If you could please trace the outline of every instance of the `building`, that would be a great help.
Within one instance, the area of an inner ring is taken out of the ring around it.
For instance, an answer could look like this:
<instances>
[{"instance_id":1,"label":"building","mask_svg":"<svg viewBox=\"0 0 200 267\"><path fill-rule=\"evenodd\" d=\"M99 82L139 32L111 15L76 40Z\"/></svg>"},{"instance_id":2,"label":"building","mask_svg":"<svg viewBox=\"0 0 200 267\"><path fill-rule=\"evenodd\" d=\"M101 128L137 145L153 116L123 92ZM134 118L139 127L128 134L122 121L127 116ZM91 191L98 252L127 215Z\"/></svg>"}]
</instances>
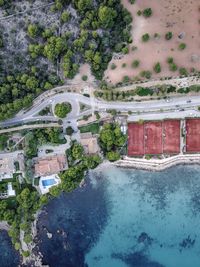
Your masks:
<instances>
[{"instance_id":1,"label":"building","mask_svg":"<svg viewBox=\"0 0 200 267\"><path fill-rule=\"evenodd\" d=\"M35 177L48 176L53 174L57 174L62 171L66 170L68 165L67 164L67 160L65 155L63 154L59 154L61 155L50 156L48 157L38 158L34 160L35 162Z\"/></svg>"},{"instance_id":2,"label":"building","mask_svg":"<svg viewBox=\"0 0 200 267\"><path fill-rule=\"evenodd\" d=\"M98 140L97 142L97 137L93 135L90 133L84 133L80 134L80 142L81 144L84 148L85 153L88 154L95 154L99 153L100 150L99 149Z\"/></svg>"},{"instance_id":3,"label":"building","mask_svg":"<svg viewBox=\"0 0 200 267\"><path fill-rule=\"evenodd\" d=\"M15 190L14 190L11 182L10 181L7 185L7 191L1 192L0 193L0 199L6 199L7 198L16 196L16 194Z\"/></svg>"},{"instance_id":4,"label":"building","mask_svg":"<svg viewBox=\"0 0 200 267\"><path fill-rule=\"evenodd\" d=\"M0 181L2 181L4 179L8 179L13 178L13 174L16 173L21 173L23 177L25 168L24 163L24 156L23 152L19 151L15 151L17 152L8 153L4 153L0 154Z\"/></svg>"}]
</instances>

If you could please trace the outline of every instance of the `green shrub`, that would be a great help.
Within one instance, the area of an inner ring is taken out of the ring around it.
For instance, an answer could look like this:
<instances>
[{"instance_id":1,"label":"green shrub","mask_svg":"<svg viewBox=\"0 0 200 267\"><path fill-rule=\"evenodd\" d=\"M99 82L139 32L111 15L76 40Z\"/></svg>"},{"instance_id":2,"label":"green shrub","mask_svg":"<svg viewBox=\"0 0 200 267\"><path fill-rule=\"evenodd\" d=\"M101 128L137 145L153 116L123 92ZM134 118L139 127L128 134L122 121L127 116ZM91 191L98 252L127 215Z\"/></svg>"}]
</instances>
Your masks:
<instances>
[{"instance_id":1,"label":"green shrub","mask_svg":"<svg viewBox=\"0 0 200 267\"><path fill-rule=\"evenodd\" d=\"M161 71L161 66L159 62L157 62L154 66L154 68L153 68L156 73L160 73Z\"/></svg>"},{"instance_id":2,"label":"green shrub","mask_svg":"<svg viewBox=\"0 0 200 267\"><path fill-rule=\"evenodd\" d=\"M173 35L173 33L171 32L167 32L165 35L165 39L168 40L172 39Z\"/></svg>"},{"instance_id":3,"label":"green shrub","mask_svg":"<svg viewBox=\"0 0 200 267\"><path fill-rule=\"evenodd\" d=\"M106 156L108 160L112 162L115 161L119 160L120 159L120 155L119 152L111 151L107 153Z\"/></svg>"},{"instance_id":4,"label":"green shrub","mask_svg":"<svg viewBox=\"0 0 200 267\"><path fill-rule=\"evenodd\" d=\"M71 112L72 108L70 103L58 103L57 105L56 103L55 109L54 111L56 116L60 118L64 118L68 115L67 114Z\"/></svg>"},{"instance_id":5,"label":"green shrub","mask_svg":"<svg viewBox=\"0 0 200 267\"><path fill-rule=\"evenodd\" d=\"M171 63L169 66L170 71L171 71L175 72L178 68L176 64L175 63Z\"/></svg>"},{"instance_id":6,"label":"green shrub","mask_svg":"<svg viewBox=\"0 0 200 267\"><path fill-rule=\"evenodd\" d=\"M87 81L88 77L87 75L83 75L82 78L83 81Z\"/></svg>"},{"instance_id":7,"label":"green shrub","mask_svg":"<svg viewBox=\"0 0 200 267\"><path fill-rule=\"evenodd\" d=\"M135 68L139 67L140 63L140 61L139 60L135 60L133 61L131 66L133 67L131 68Z\"/></svg>"},{"instance_id":8,"label":"green shrub","mask_svg":"<svg viewBox=\"0 0 200 267\"><path fill-rule=\"evenodd\" d=\"M142 35L142 41L144 42L148 42L150 38L150 35L148 33L144 33L146 34Z\"/></svg>"},{"instance_id":9,"label":"green shrub","mask_svg":"<svg viewBox=\"0 0 200 267\"><path fill-rule=\"evenodd\" d=\"M136 90L136 94L140 96L144 96L153 95L153 90L149 88L137 87Z\"/></svg>"},{"instance_id":10,"label":"green shrub","mask_svg":"<svg viewBox=\"0 0 200 267\"><path fill-rule=\"evenodd\" d=\"M111 68L112 70L116 69L117 66L113 63L111 64Z\"/></svg>"},{"instance_id":11,"label":"green shrub","mask_svg":"<svg viewBox=\"0 0 200 267\"><path fill-rule=\"evenodd\" d=\"M188 70L187 72L186 68L183 68L183 67L179 69L179 71L180 75L187 76L188 74Z\"/></svg>"},{"instance_id":12,"label":"green shrub","mask_svg":"<svg viewBox=\"0 0 200 267\"><path fill-rule=\"evenodd\" d=\"M179 50L184 50L186 48L186 44L184 43L179 44L179 48L178 46Z\"/></svg>"},{"instance_id":13,"label":"green shrub","mask_svg":"<svg viewBox=\"0 0 200 267\"><path fill-rule=\"evenodd\" d=\"M140 74L141 77L145 77L146 79L150 79L152 74L150 71L141 71Z\"/></svg>"},{"instance_id":14,"label":"green shrub","mask_svg":"<svg viewBox=\"0 0 200 267\"><path fill-rule=\"evenodd\" d=\"M168 57L167 59L167 63L172 64L174 61L173 57Z\"/></svg>"},{"instance_id":15,"label":"green shrub","mask_svg":"<svg viewBox=\"0 0 200 267\"><path fill-rule=\"evenodd\" d=\"M148 18L149 17L152 15L152 9L151 8L147 8L145 9L144 9L142 13L144 17Z\"/></svg>"},{"instance_id":16,"label":"green shrub","mask_svg":"<svg viewBox=\"0 0 200 267\"><path fill-rule=\"evenodd\" d=\"M124 76L123 79L123 83L128 83L130 80L129 76Z\"/></svg>"},{"instance_id":17,"label":"green shrub","mask_svg":"<svg viewBox=\"0 0 200 267\"><path fill-rule=\"evenodd\" d=\"M122 53L124 54L128 54L129 50L128 47L124 47L123 49L122 47Z\"/></svg>"}]
</instances>

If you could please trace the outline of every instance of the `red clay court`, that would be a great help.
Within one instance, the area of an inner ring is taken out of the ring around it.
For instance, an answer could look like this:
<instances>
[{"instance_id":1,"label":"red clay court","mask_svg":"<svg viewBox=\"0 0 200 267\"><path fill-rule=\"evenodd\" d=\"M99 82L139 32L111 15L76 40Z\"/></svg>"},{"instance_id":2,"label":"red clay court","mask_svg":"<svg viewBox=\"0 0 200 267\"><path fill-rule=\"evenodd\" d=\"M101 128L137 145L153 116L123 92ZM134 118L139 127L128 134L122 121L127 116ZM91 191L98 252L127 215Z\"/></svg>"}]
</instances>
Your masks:
<instances>
[{"instance_id":1,"label":"red clay court","mask_svg":"<svg viewBox=\"0 0 200 267\"><path fill-rule=\"evenodd\" d=\"M140 155L144 155L144 124L134 123L130 123L128 126L128 154L129 156Z\"/></svg>"},{"instance_id":2,"label":"red clay court","mask_svg":"<svg viewBox=\"0 0 200 267\"><path fill-rule=\"evenodd\" d=\"M162 144L162 122L147 122L144 124L145 134L145 154L161 154L163 153Z\"/></svg>"},{"instance_id":3,"label":"red clay court","mask_svg":"<svg viewBox=\"0 0 200 267\"><path fill-rule=\"evenodd\" d=\"M163 122L163 153L170 154L176 154L180 152L180 120L166 120L164 121Z\"/></svg>"},{"instance_id":4,"label":"red clay court","mask_svg":"<svg viewBox=\"0 0 200 267\"><path fill-rule=\"evenodd\" d=\"M186 132L187 130L186 139L186 152L191 152L189 153L195 152L199 152L200 150L200 119L187 119L186 122Z\"/></svg>"},{"instance_id":5,"label":"red clay court","mask_svg":"<svg viewBox=\"0 0 200 267\"><path fill-rule=\"evenodd\" d=\"M138 122L129 123L128 128L128 156L140 156L146 154L153 154L155 155L164 153L169 154L178 154L180 151L180 120L167 120L165 121L157 121L145 122L142 124L136 123ZM199 128L200 126L200 119L199 121Z\"/></svg>"}]
</instances>

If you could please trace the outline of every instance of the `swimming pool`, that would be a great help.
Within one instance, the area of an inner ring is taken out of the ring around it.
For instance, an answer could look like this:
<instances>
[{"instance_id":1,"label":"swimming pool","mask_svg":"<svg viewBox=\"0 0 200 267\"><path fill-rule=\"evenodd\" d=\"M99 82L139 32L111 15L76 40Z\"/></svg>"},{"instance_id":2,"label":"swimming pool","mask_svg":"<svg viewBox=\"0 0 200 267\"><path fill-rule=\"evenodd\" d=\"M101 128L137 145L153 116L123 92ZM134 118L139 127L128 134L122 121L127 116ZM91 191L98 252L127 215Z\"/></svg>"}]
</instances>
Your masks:
<instances>
[{"instance_id":1,"label":"swimming pool","mask_svg":"<svg viewBox=\"0 0 200 267\"><path fill-rule=\"evenodd\" d=\"M56 183L55 179L47 179L49 180L44 180L42 181L42 185L45 187L55 185Z\"/></svg>"}]
</instances>

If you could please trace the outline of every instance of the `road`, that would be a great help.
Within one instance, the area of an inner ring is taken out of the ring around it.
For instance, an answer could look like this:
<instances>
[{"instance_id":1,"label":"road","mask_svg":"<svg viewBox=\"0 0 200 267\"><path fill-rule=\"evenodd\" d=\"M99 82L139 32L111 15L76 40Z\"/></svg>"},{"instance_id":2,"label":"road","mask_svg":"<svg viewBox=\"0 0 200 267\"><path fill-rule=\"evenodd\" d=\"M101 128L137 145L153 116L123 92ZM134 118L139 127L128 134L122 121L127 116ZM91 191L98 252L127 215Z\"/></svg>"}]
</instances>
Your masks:
<instances>
[{"instance_id":1,"label":"road","mask_svg":"<svg viewBox=\"0 0 200 267\"><path fill-rule=\"evenodd\" d=\"M157 100L138 102L108 102L95 99L97 98L91 97L89 98L77 93L60 93L47 97L39 99L41 100L33 104L33 107L23 113L21 112L13 118L0 123L0 127L7 127L19 124L23 124L38 121L42 121L57 122L59 119L55 116L39 116L38 113L46 107L50 105L54 108L57 103L60 103L65 101L70 103L72 106L72 111L68 114L67 119L68 121L72 120L76 120L80 118L84 115L88 115L95 111L100 111L98 112L114 109L118 111L125 112L130 111L134 114L140 114L153 113L156 119L157 114L168 112L170 112L179 116L183 109L188 111L188 115L193 112L193 110L200 106L200 96L190 96L174 97L169 100ZM81 113L80 107L80 103L81 103L90 107L91 108Z\"/></svg>"}]
</instances>

